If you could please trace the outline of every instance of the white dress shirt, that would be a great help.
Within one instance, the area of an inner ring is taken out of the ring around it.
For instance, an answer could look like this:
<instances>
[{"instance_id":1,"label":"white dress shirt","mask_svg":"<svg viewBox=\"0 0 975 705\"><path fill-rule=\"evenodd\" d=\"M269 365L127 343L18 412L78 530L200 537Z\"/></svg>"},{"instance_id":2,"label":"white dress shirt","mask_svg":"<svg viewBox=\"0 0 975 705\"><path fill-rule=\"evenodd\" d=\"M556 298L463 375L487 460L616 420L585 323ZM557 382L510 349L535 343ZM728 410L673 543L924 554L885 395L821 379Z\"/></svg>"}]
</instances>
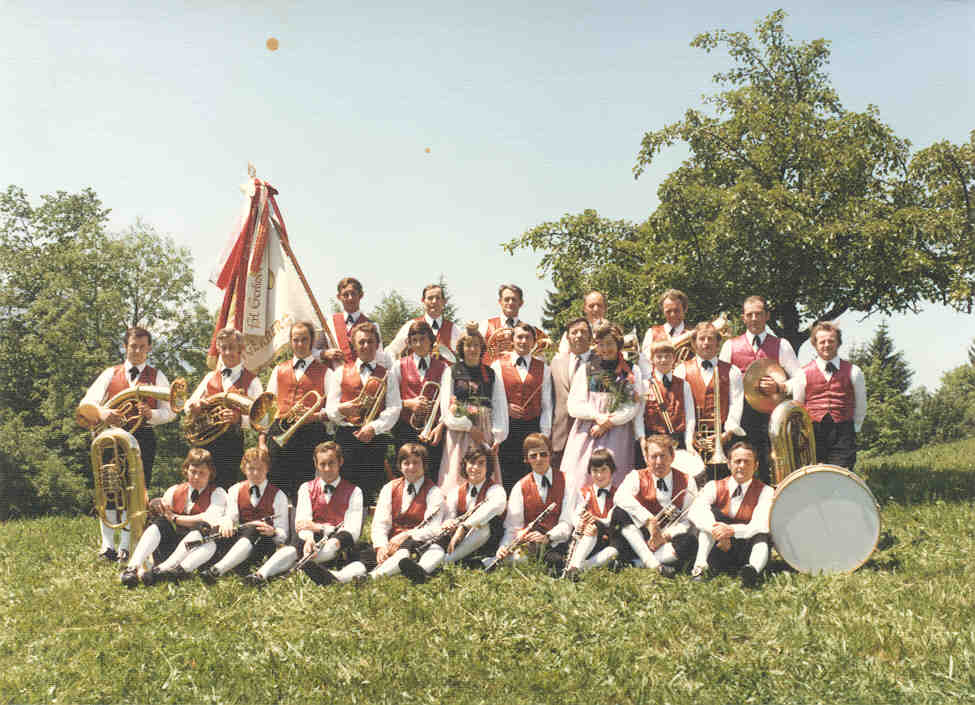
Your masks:
<instances>
[{"instance_id":1,"label":"white dress shirt","mask_svg":"<svg viewBox=\"0 0 975 705\"><path fill-rule=\"evenodd\" d=\"M731 431L738 436L745 436L746 434L740 424L744 401L743 382L743 376L740 370L732 364L729 369L729 378L730 392L728 417L722 427L722 431ZM704 369L703 364L700 365L702 378L706 387L712 380L719 358L711 358L711 369ZM675 375L686 381L686 365L692 363L681 363L675 371ZM690 444L686 448L690 449L694 446ZM699 365L704 360L698 360ZM688 390L691 385L687 384Z\"/></svg>"},{"instance_id":2,"label":"white dress shirt","mask_svg":"<svg viewBox=\"0 0 975 705\"><path fill-rule=\"evenodd\" d=\"M237 501L238 494L242 485L247 487L249 504L253 507L258 505L269 483L266 478L265 481L258 485L259 493L256 498L250 489L251 485L247 479L231 486L227 493L228 497L226 511L221 522L221 526L233 526L238 524L240 520L240 513ZM273 516L272 522L275 530L274 539L275 543L282 544L286 541L288 533L288 502L285 493L279 490L276 495L272 506Z\"/></svg>"},{"instance_id":3,"label":"white dress shirt","mask_svg":"<svg viewBox=\"0 0 975 705\"><path fill-rule=\"evenodd\" d=\"M789 379L785 381L786 392L795 396L797 387L804 383L804 376L801 372L801 367L795 352L790 342L784 338L779 338L779 353L777 362L785 371ZM732 338L724 342L720 351L719 359L725 362L731 363L732 349ZM749 345L754 349L756 336L758 340L760 346L770 333L766 331L757 336L746 330L745 335Z\"/></svg>"},{"instance_id":4,"label":"white dress shirt","mask_svg":"<svg viewBox=\"0 0 975 705\"><path fill-rule=\"evenodd\" d=\"M240 377L244 369L242 362L232 368L229 376L223 376L224 365L219 360L216 369L206 374L187 401L187 405L205 399L207 386L214 377L221 377L224 391L228 390ZM256 374L245 392L247 397L253 400L262 394L263 386ZM250 428L250 421L248 415L242 413L241 422L243 428ZM272 369L271 378L277 378Z\"/></svg>"},{"instance_id":5,"label":"white dress shirt","mask_svg":"<svg viewBox=\"0 0 975 705\"><path fill-rule=\"evenodd\" d=\"M316 359L312 354L304 358L300 358L304 363L300 368L295 368L299 358L293 357L291 361L291 365L294 372L296 381L300 381L303 377L310 364ZM271 372L268 382L267 391L276 395L278 395L277 366ZM326 374L325 379L326 388L331 373L326 364Z\"/></svg>"},{"instance_id":6,"label":"white dress shirt","mask_svg":"<svg viewBox=\"0 0 975 705\"><path fill-rule=\"evenodd\" d=\"M640 488L640 473L633 469L624 479L614 496L616 505L628 513L636 526L644 527L653 514L637 500ZM673 494L677 473L682 472L672 467L670 472L662 478L667 487L666 491L656 488L656 498L661 507L665 508L672 504L677 504L681 511L691 507L698 494L697 485L694 479L685 475L686 488L683 494L675 498ZM679 521L671 523L662 533L669 538L688 531L692 527L689 515ZM658 479L654 475L654 484L657 485Z\"/></svg>"},{"instance_id":7,"label":"white dress shirt","mask_svg":"<svg viewBox=\"0 0 975 705\"><path fill-rule=\"evenodd\" d=\"M103 404L108 401L106 397L110 382L115 373L115 367L110 367L103 371L87 391L81 403L94 405L106 410ZM148 424L154 426L169 422L176 418L177 414L171 410L169 401L160 399L157 403L156 408L152 409ZM124 372L129 388L137 385L139 377L148 363L134 366L127 359L124 363ZM163 372L157 369L155 386L170 388L170 383ZM138 370L138 374L133 378L131 374L133 367Z\"/></svg>"},{"instance_id":8,"label":"white dress shirt","mask_svg":"<svg viewBox=\"0 0 975 705\"><path fill-rule=\"evenodd\" d=\"M504 522L504 537L501 542L502 546L507 545L526 524L524 510L524 499L522 491L522 481L518 481L513 488L508 499L507 512ZM568 491L567 485L559 513L559 518L556 524L547 534L552 545L566 541L571 536L573 511L576 503L576 493ZM533 472L543 505L547 506L549 488L542 487L542 478L546 477L551 485L554 479L554 473L550 467L543 476Z\"/></svg>"},{"instance_id":9,"label":"white dress shirt","mask_svg":"<svg viewBox=\"0 0 975 705\"><path fill-rule=\"evenodd\" d=\"M684 381L683 388L683 397L685 424L684 438L685 442L685 448L693 448L693 441L696 423L696 417L693 393L689 384ZM638 413L634 420L636 438L640 439L646 437L645 418L645 413ZM643 394L645 399L655 399L650 388L651 378L647 377L643 385ZM654 369L652 373L654 378L664 384L664 375L658 370ZM672 379L677 376L674 370L666 376Z\"/></svg>"},{"instance_id":10,"label":"white dress shirt","mask_svg":"<svg viewBox=\"0 0 975 705\"><path fill-rule=\"evenodd\" d=\"M860 368L856 364L851 364L850 378L854 389L854 413L853 418L855 431L859 432L864 421L867 409L865 378ZM815 359L815 363L829 383L834 373L826 371L826 365L831 362L839 371L841 360L837 355L830 360L825 360L818 356ZM797 377L802 377L803 383L794 389L794 400L801 404L805 404L805 371Z\"/></svg>"},{"instance_id":11,"label":"white dress shirt","mask_svg":"<svg viewBox=\"0 0 975 705\"><path fill-rule=\"evenodd\" d=\"M499 516L505 511L507 504L507 498L502 484L496 483L488 488L483 501L462 524L466 530L472 530L488 524L494 517ZM458 506L458 490L455 488L448 493L445 522L459 517ZM477 498L484 483L474 486L468 486L467 505L468 511L476 504ZM473 487L474 495L469 493Z\"/></svg>"},{"instance_id":12,"label":"white dress shirt","mask_svg":"<svg viewBox=\"0 0 975 705\"><path fill-rule=\"evenodd\" d=\"M209 507L201 513L193 516L200 521L204 521L213 527L217 526L225 514L228 501L227 492L222 488L217 486L211 491ZM167 489L163 496L163 503L169 507L173 507L173 500L176 490L182 482ZM193 490L191 486L187 494L187 505L182 516L191 514L194 503L191 499Z\"/></svg>"},{"instance_id":13,"label":"white dress shirt","mask_svg":"<svg viewBox=\"0 0 975 705\"><path fill-rule=\"evenodd\" d=\"M398 383L393 383L393 370L387 368L387 379L385 403L385 407L369 425L377 435L389 431L395 424L400 415L402 405ZM343 375L343 368L338 368L327 378L327 399L325 408L328 416L335 424L348 427L352 426L338 408L341 403L341 387ZM361 359L357 359L354 363L363 385L372 376L372 372L366 367ZM378 361L372 361L371 365L375 365Z\"/></svg>"},{"instance_id":14,"label":"white dress shirt","mask_svg":"<svg viewBox=\"0 0 975 705\"><path fill-rule=\"evenodd\" d=\"M354 486L344 517L343 530L349 533L354 541L358 541L361 534L363 522L363 494L359 486ZM296 527L301 521L313 522L313 509L311 503L310 494L312 483L317 483L324 489L325 482L319 476L302 484L298 490L295 514L295 521ZM298 533L300 539L307 541L314 538L314 532L308 529L302 529ZM331 502L334 496L334 492L323 494L327 503ZM336 480L333 485L333 489L338 486L340 480Z\"/></svg>"},{"instance_id":15,"label":"white dress shirt","mask_svg":"<svg viewBox=\"0 0 975 705\"><path fill-rule=\"evenodd\" d=\"M540 431L547 436L551 435L552 415L552 387L551 370L549 364L543 364L543 374L541 388L538 393L541 403L541 411L539 419ZM517 372L523 383L527 377L533 358L529 356L520 356L512 352L505 354ZM495 373L496 384L504 385L500 358L492 363L491 367ZM524 359L525 365L517 365L518 358Z\"/></svg>"},{"instance_id":16,"label":"white dress shirt","mask_svg":"<svg viewBox=\"0 0 975 705\"><path fill-rule=\"evenodd\" d=\"M408 335L410 326L414 323L414 319L410 319L405 323L401 327L394 338L385 349L386 354L394 360L399 358L408 347ZM450 339L447 343L450 348L455 354L459 354L457 348L457 344L462 334L461 326L453 322ZM435 335L439 335L439 329L442 328L446 320L442 316L436 319L432 318L428 314L424 314L423 318L432 329ZM434 329L434 322L438 324Z\"/></svg>"},{"instance_id":17,"label":"white dress shirt","mask_svg":"<svg viewBox=\"0 0 975 705\"><path fill-rule=\"evenodd\" d=\"M641 351L648 359L652 359L653 325L646 332L641 347ZM671 341L688 330L683 320L677 326L672 328L668 323L663 324Z\"/></svg>"},{"instance_id":18,"label":"white dress shirt","mask_svg":"<svg viewBox=\"0 0 975 705\"><path fill-rule=\"evenodd\" d=\"M757 534L769 532L769 520L774 492L773 487L765 486L762 490L750 520L747 524L728 524L734 529L734 539L749 539ZM710 480L697 496L689 514L692 523L701 531L710 534L717 521L711 506L716 503L717 491L717 483ZM751 481L740 486L741 494L737 497L733 496L738 485L731 476L718 482L727 482L731 496L731 516L736 514L750 486Z\"/></svg>"},{"instance_id":19,"label":"white dress shirt","mask_svg":"<svg viewBox=\"0 0 975 705\"><path fill-rule=\"evenodd\" d=\"M372 523L371 536L374 548L379 549L385 547L391 538L392 525L392 487L397 479L383 486L379 495ZM440 528L446 509L446 502L442 492L435 484L429 491L426 498L426 510L424 516L426 522L423 526L407 531L409 537L416 541L424 541L434 536ZM401 511L407 510L417 495L423 483L423 477L413 483L414 493L410 494L405 483L403 488Z\"/></svg>"},{"instance_id":20,"label":"white dress shirt","mask_svg":"<svg viewBox=\"0 0 975 705\"><path fill-rule=\"evenodd\" d=\"M573 528L578 528L582 520L583 513L588 510L588 499L580 492L576 494L576 503L573 511L571 520ZM606 506L610 498L605 494L600 495L599 492L602 488L592 485L591 488L596 495L596 503L601 513L606 513ZM599 524L604 527L609 527L612 522L612 510L604 517L594 517ZM612 492L612 485L605 487L607 491Z\"/></svg>"}]
</instances>

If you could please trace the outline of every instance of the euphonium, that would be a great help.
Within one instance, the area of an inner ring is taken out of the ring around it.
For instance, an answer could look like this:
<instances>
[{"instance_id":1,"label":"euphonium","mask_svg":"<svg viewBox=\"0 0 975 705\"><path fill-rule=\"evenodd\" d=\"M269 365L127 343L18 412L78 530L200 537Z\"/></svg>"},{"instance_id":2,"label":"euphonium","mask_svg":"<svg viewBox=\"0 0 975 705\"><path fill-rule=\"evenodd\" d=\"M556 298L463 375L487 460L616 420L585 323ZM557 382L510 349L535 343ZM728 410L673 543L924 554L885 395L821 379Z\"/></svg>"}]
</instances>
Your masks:
<instances>
[{"instance_id":1,"label":"euphonium","mask_svg":"<svg viewBox=\"0 0 975 705\"><path fill-rule=\"evenodd\" d=\"M252 427L259 432L265 431L273 421L276 415L275 397L272 393L264 392L253 400L244 395L233 392L221 392L202 400L203 409L197 417L187 416L183 423L183 429L187 442L193 446L205 446L218 438L230 428L232 422L223 420L223 411L227 409L236 410L250 418Z\"/></svg>"},{"instance_id":2,"label":"euphonium","mask_svg":"<svg viewBox=\"0 0 975 705\"><path fill-rule=\"evenodd\" d=\"M322 394L314 390L308 390L279 421L282 433L272 437L279 447L284 447L301 426L309 422L313 414L319 411L324 400Z\"/></svg>"},{"instance_id":3,"label":"euphonium","mask_svg":"<svg viewBox=\"0 0 975 705\"><path fill-rule=\"evenodd\" d=\"M135 437L123 429L117 427L104 430L93 439L90 454L94 483L94 501L96 513L105 524L113 529L128 529L131 533L131 546L137 544L146 524L148 503L144 474L139 445ZM126 512L126 519L115 522L108 521L106 510L108 503L113 503L117 510Z\"/></svg>"},{"instance_id":4,"label":"euphonium","mask_svg":"<svg viewBox=\"0 0 975 705\"><path fill-rule=\"evenodd\" d=\"M816 463L816 453L815 436L812 419L804 406L792 400L786 400L777 405L770 416L769 433L773 466L773 480L776 485L797 469Z\"/></svg>"},{"instance_id":5,"label":"euphonium","mask_svg":"<svg viewBox=\"0 0 975 705\"><path fill-rule=\"evenodd\" d=\"M184 378L176 378L169 387L149 385L135 385L120 392L103 404L123 416L122 428L132 434L143 424L143 417L138 407L143 399L152 398L169 402L173 411L177 413L181 411L187 398L187 384ZM80 404L76 413L76 422L92 431L96 435L109 426L101 421L98 407L93 404Z\"/></svg>"},{"instance_id":6,"label":"euphonium","mask_svg":"<svg viewBox=\"0 0 975 705\"><path fill-rule=\"evenodd\" d=\"M424 398L431 402L431 407L427 410L422 410L418 409L412 412L410 416L409 423L411 427L418 431L422 431L426 426L431 417L435 416L439 407L440 391L441 386L438 382L430 381L425 381L421 387L418 397ZM431 390L428 396L427 389Z\"/></svg>"}]
</instances>

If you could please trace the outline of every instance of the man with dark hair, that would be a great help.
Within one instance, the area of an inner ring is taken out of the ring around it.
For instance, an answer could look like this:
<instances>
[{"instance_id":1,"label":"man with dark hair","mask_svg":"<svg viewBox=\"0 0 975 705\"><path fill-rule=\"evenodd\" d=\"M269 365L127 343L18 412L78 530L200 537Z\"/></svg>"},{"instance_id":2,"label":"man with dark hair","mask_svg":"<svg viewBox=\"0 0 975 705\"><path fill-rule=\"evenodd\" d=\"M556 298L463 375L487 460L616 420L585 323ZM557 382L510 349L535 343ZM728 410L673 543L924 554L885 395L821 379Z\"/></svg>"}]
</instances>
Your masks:
<instances>
[{"instance_id":1,"label":"man with dark hair","mask_svg":"<svg viewBox=\"0 0 975 705\"><path fill-rule=\"evenodd\" d=\"M665 320L663 324L651 326L647 331L642 342L642 352L649 359L652 354L652 343L662 341L673 342L688 330L685 322L685 318L689 304L689 298L685 293L677 289L669 289L660 296L659 301L660 310Z\"/></svg>"},{"instance_id":2,"label":"man with dark hair","mask_svg":"<svg viewBox=\"0 0 975 705\"><path fill-rule=\"evenodd\" d=\"M337 284L337 298L344 311L334 313L328 323L331 338L337 347L321 351L321 359L331 364L332 369L337 369L346 363L355 362L356 355L351 336L352 329L361 323L371 323L375 329L378 340L377 351L385 359L379 326L360 311L360 304L365 292L360 281L354 277L344 277Z\"/></svg>"},{"instance_id":3,"label":"man with dark hair","mask_svg":"<svg viewBox=\"0 0 975 705\"><path fill-rule=\"evenodd\" d=\"M552 468L560 469L566 442L575 419L568 413L568 400L573 376L579 367L585 367L591 356L592 329L588 319L580 317L568 322L565 335L569 348L567 352L560 352L552 360L550 366L552 381L552 395L553 401L551 439L553 450Z\"/></svg>"},{"instance_id":4,"label":"man with dark hair","mask_svg":"<svg viewBox=\"0 0 975 705\"><path fill-rule=\"evenodd\" d=\"M421 301L424 308L424 315L406 322L399 330L391 343L387 346L385 351L392 361L409 352L409 331L412 323L425 322L433 331L435 338L432 349L434 354L438 356L441 346L448 348L456 357L459 353L457 344L462 332L461 328L453 322L444 318L443 314L446 301L443 288L440 284L429 284L422 289Z\"/></svg>"}]
</instances>

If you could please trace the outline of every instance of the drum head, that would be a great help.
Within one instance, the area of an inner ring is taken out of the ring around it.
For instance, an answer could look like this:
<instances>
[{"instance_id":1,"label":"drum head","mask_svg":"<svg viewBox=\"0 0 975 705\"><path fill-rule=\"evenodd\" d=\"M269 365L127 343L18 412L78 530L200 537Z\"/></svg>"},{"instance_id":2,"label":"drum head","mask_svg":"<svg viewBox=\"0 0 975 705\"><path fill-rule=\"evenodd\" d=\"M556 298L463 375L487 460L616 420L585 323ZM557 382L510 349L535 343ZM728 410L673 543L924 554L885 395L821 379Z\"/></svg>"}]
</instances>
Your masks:
<instances>
[{"instance_id":1,"label":"drum head","mask_svg":"<svg viewBox=\"0 0 975 705\"><path fill-rule=\"evenodd\" d=\"M863 481L847 469L829 465L813 465L795 470L776 489L770 516L770 530L775 547L786 562L801 573L828 574L854 571L870 557L878 542L880 530L880 518L875 499Z\"/></svg>"}]
</instances>

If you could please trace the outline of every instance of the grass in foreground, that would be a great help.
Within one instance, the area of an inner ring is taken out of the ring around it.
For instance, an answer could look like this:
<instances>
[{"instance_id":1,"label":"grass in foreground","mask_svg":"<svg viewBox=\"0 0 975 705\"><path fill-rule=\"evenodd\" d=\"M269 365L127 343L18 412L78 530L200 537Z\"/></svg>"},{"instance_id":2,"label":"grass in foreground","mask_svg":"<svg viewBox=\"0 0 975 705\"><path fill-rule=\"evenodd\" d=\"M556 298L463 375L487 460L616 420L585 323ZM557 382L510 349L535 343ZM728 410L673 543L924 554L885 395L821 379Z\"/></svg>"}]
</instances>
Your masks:
<instances>
[{"instance_id":1,"label":"grass in foreground","mask_svg":"<svg viewBox=\"0 0 975 705\"><path fill-rule=\"evenodd\" d=\"M257 591L228 578L211 588L196 580L129 591L119 586L116 569L93 563L94 519L44 519L0 525L0 589L4 601L0 645L8 656L0 680L1 702L440 703L683 703L780 702L934 703L971 701L975 696L975 596L967 558L975 553L975 531L969 506L941 503L919 507L885 506L882 519L894 542L854 575L819 578L778 570L759 590L746 592L729 576L698 585L681 576L670 582L642 571L588 574L579 585L551 580L534 567L502 570L492 575L452 570L418 589L400 577L368 585L318 588L300 574Z\"/></svg>"},{"instance_id":2,"label":"grass in foreground","mask_svg":"<svg viewBox=\"0 0 975 705\"><path fill-rule=\"evenodd\" d=\"M895 501L904 503L925 502L942 499L950 501L975 499L975 437L948 443L933 445L913 451L865 459L857 464L857 470L864 475L868 484L880 502Z\"/></svg>"}]
</instances>

